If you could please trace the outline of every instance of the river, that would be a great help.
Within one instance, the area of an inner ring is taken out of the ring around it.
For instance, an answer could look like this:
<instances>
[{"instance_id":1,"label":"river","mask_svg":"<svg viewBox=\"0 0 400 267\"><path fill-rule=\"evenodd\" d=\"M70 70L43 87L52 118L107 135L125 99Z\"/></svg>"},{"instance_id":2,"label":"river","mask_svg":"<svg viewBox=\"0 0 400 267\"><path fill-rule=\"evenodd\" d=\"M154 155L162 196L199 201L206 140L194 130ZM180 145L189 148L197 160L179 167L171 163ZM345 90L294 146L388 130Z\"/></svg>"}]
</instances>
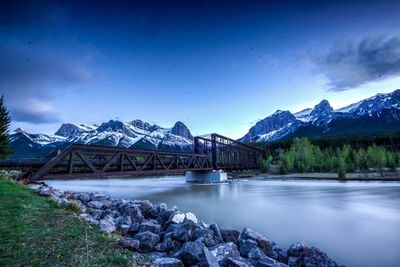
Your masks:
<instances>
[{"instance_id":1,"label":"river","mask_svg":"<svg viewBox=\"0 0 400 267\"><path fill-rule=\"evenodd\" d=\"M263 234L271 240L286 248L296 241L303 241L320 248L337 261L348 266L377 266L396 267L400 266L400 182L350 182L295 180L291 179L280 180L257 177L225 184L216 184L206 185L185 183L183 176L178 177L168 177L129 179L46 181L51 186L65 190L92 192L103 192L115 198L136 199L147 199L155 203L163 202L171 206L175 205L182 211L195 213L199 219L207 223L216 223L222 228L239 230L247 226Z\"/></svg>"}]
</instances>

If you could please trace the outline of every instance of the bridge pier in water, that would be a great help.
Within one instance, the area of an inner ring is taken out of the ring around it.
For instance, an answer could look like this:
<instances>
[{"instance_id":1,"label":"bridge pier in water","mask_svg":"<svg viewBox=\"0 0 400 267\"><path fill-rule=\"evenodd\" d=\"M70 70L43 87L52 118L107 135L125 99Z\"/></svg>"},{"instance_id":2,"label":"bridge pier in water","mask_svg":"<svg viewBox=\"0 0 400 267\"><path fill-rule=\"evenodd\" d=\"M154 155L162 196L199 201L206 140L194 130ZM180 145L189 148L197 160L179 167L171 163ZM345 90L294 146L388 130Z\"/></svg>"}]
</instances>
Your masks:
<instances>
[{"instance_id":1,"label":"bridge pier in water","mask_svg":"<svg viewBox=\"0 0 400 267\"><path fill-rule=\"evenodd\" d=\"M227 180L227 173L223 171L219 171L213 170L211 171L187 171L185 175L186 182L197 183L215 183L226 182Z\"/></svg>"}]
</instances>

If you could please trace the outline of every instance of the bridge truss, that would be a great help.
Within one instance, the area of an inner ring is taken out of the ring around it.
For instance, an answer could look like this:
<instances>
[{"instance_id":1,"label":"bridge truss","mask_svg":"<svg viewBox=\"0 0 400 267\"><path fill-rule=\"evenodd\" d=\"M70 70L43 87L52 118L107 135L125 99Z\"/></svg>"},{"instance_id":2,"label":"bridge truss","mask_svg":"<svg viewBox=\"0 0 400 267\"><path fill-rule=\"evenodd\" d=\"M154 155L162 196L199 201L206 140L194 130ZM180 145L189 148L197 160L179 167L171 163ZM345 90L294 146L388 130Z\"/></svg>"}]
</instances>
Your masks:
<instances>
[{"instance_id":1,"label":"bridge truss","mask_svg":"<svg viewBox=\"0 0 400 267\"><path fill-rule=\"evenodd\" d=\"M256 169L260 167L260 160L263 156L263 151L253 147L217 134L212 134L208 137L200 136L194 138L194 153L172 152L114 147L74 144L54 155L49 159L25 159L0 161L0 167L16 168L24 171L29 180L63 179L84 178L127 177L147 175L156 175L181 174L187 171L234 170Z\"/></svg>"}]
</instances>

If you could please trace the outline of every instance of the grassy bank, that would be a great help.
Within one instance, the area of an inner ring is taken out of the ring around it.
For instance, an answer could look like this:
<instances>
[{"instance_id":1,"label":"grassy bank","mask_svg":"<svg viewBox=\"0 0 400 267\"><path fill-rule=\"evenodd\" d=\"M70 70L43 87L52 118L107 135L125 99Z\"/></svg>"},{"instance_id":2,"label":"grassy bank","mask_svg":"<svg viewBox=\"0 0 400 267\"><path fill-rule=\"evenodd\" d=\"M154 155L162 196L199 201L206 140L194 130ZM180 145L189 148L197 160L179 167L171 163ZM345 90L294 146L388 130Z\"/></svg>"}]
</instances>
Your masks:
<instances>
[{"instance_id":1,"label":"grassy bank","mask_svg":"<svg viewBox=\"0 0 400 267\"><path fill-rule=\"evenodd\" d=\"M53 201L37 195L31 190L10 180L0 179L0 266L129 266L134 265L129 260L130 252L119 250L116 245L117 241L115 236L108 236L97 229L82 222L73 212L58 207Z\"/></svg>"}]
</instances>

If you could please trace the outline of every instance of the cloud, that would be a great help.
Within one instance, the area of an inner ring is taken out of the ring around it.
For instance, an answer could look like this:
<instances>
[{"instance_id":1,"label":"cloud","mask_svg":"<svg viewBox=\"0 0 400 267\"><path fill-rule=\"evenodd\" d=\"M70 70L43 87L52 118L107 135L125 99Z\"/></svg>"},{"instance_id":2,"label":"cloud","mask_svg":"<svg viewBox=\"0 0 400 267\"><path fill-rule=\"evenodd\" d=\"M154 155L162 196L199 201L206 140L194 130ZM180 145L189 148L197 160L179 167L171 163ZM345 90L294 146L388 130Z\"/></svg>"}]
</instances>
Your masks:
<instances>
[{"instance_id":1,"label":"cloud","mask_svg":"<svg viewBox=\"0 0 400 267\"><path fill-rule=\"evenodd\" d=\"M325 56L314 58L317 67L317 71L325 75L328 80L329 91L341 91L351 89L367 83L381 80L398 75L400 75L400 37L383 37L370 37L362 39L358 42L350 41L342 42L335 44Z\"/></svg>"},{"instance_id":2,"label":"cloud","mask_svg":"<svg viewBox=\"0 0 400 267\"><path fill-rule=\"evenodd\" d=\"M51 54L41 47L36 47L31 45L10 42L0 45L0 94L5 95L7 104L14 120L21 121L38 123L60 121L59 114L51 108L53 98L72 90L73 86L82 84L90 80L92 77L91 73L83 60L72 59Z\"/></svg>"},{"instance_id":3,"label":"cloud","mask_svg":"<svg viewBox=\"0 0 400 267\"><path fill-rule=\"evenodd\" d=\"M28 99L23 105L15 107L11 109L12 119L17 122L23 122L46 123L52 123L61 121L60 117L53 105L49 104L48 102L42 101L35 99Z\"/></svg>"}]
</instances>

